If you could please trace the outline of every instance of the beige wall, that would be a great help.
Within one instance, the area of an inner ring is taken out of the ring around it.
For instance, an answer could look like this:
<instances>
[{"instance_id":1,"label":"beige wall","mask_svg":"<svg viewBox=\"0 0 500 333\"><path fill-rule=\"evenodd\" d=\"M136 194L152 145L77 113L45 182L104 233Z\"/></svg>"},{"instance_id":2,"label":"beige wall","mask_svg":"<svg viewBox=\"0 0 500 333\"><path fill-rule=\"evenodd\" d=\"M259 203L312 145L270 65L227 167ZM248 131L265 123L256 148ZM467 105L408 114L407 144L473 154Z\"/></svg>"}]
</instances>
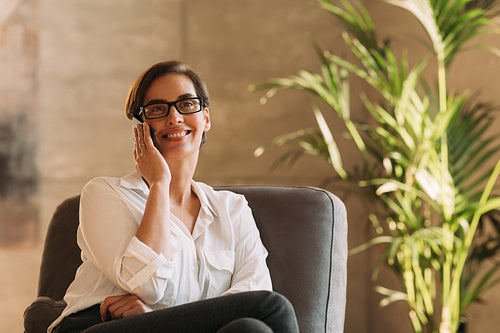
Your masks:
<instances>
[{"instance_id":1,"label":"beige wall","mask_svg":"<svg viewBox=\"0 0 500 333\"><path fill-rule=\"evenodd\" d=\"M334 24L329 15L309 0L145 0L75 0L71 1L39 0L40 53L39 68L40 137L38 162L41 181L40 196L40 239L56 205L65 198L79 193L81 188L90 178L100 175L122 175L132 170L130 125L122 110L128 88L141 71L154 62L166 59L179 59L190 63L205 79L212 97L211 111L213 127L200 157L197 179L212 184L278 184L317 185L332 172L323 161L312 158L304 159L292 169L281 169L273 173L268 170L278 150L256 159L251 155L254 149L279 134L314 125L308 96L295 92L284 92L263 106L258 103L262 93L249 93L248 86L271 77L292 74L302 68L315 69L318 62L310 41L311 36L323 46L339 50L341 43L339 27ZM403 304L380 310L370 277L374 263L367 253L350 257L346 332L411 332ZM4 301L0 313L0 332L18 332L22 330L21 313L35 296L41 244L34 249L0 250L0 282L3 286L0 295ZM366 1L384 35L396 35L395 44L402 45L412 41L414 55L424 50L409 38L421 32L420 27L401 11L374 1ZM500 70L495 57L481 54L483 71L470 69L471 58L462 58L460 64L468 70L457 70L453 75L454 84L459 88L475 85L484 91L484 97L499 100L493 83ZM363 204L351 197L347 202L349 218L349 241L351 246L359 244L369 236L370 227L359 208ZM488 319L499 301L494 301L498 288L488 295L486 305L471 307L471 331L489 331L495 320ZM349 162L349 142L341 144ZM392 275L382 274L382 279L395 283Z\"/></svg>"}]
</instances>

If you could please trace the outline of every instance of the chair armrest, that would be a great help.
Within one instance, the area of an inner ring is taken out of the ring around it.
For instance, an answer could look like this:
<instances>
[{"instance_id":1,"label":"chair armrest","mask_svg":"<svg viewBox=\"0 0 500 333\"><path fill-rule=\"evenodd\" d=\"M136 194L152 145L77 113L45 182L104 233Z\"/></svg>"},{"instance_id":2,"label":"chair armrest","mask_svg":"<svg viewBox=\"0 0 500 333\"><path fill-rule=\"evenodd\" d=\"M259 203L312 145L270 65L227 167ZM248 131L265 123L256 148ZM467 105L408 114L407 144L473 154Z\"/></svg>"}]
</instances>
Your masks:
<instances>
[{"instance_id":1,"label":"chair armrest","mask_svg":"<svg viewBox=\"0 0 500 333\"><path fill-rule=\"evenodd\" d=\"M66 305L65 300L55 300L46 296L39 296L36 300L31 303L26 309L24 313L24 321L25 333L46 333L48 327L62 312Z\"/></svg>"}]
</instances>

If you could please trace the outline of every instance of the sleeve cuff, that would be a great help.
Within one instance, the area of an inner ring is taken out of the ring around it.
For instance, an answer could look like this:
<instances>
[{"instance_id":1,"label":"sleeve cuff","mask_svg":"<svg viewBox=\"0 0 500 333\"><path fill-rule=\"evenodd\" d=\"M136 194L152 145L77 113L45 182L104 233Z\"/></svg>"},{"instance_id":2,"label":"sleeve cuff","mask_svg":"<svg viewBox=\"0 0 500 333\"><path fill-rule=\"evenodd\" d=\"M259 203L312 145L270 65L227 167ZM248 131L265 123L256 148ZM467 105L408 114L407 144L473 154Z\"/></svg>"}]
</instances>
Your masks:
<instances>
[{"instance_id":1,"label":"sleeve cuff","mask_svg":"<svg viewBox=\"0 0 500 333\"><path fill-rule=\"evenodd\" d=\"M169 278L172 273L174 265L173 261L167 260L163 254L159 254L154 251L148 246L142 242L136 237L134 235L126 251L125 256L140 261L143 265L143 267L135 272L132 276L126 283L131 290L133 290L139 287L147 281L153 279L158 279L165 280Z\"/></svg>"}]
</instances>

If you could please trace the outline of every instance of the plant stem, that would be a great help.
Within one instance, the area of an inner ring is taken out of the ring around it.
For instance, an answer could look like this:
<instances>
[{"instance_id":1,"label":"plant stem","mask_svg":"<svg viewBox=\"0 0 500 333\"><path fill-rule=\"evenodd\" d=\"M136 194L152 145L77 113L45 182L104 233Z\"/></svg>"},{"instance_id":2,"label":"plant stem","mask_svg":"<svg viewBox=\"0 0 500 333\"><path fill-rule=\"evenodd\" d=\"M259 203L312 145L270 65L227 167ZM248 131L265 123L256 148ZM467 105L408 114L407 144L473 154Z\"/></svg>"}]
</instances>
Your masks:
<instances>
[{"instance_id":1,"label":"plant stem","mask_svg":"<svg viewBox=\"0 0 500 333\"><path fill-rule=\"evenodd\" d=\"M458 323L460 307L459 308L460 301L459 297L460 293L460 281L470 247L472 242L481 217L486 212L482 209L486 204L494 185L500 174L500 158L496 164L479 202L479 207L476 209L471 221L469 230L465 236L462 247L456 256L457 258L457 263L455 267L454 277L450 292L452 296L450 303L454 302L458 303L457 318L457 326L458 328Z\"/></svg>"},{"instance_id":2,"label":"plant stem","mask_svg":"<svg viewBox=\"0 0 500 333\"><path fill-rule=\"evenodd\" d=\"M442 298L443 304L442 306L440 330L441 333L448 333L453 325L457 305L451 296L454 295L451 287L454 283L453 278L454 244L454 234L449 223L452 217L452 213L448 207L449 201L446 197L447 191L445 191L447 180L442 173L440 181L442 206L444 220L443 222L444 236L443 243L445 251L445 259L443 265L443 291ZM438 78L439 113L447 113L447 90L446 69L444 51L441 46L435 49L437 57ZM447 132L441 134L441 170L448 173L448 155ZM439 46L444 45L440 42ZM460 289L455 292L459 293ZM459 310L459 302L458 304L458 312Z\"/></svg>"}]
</instances>

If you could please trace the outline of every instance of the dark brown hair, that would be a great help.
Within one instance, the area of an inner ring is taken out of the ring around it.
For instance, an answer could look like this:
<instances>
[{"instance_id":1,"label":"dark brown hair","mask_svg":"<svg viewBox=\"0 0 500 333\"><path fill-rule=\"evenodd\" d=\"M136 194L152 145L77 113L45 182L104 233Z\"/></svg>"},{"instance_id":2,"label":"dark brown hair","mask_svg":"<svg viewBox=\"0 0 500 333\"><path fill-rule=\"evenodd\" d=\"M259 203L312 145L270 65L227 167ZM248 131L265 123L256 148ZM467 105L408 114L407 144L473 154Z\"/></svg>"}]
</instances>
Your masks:
<instances>
[{"instance_id":1,"label":"dark brown hair","mask_svg":"<svg viewBox=\"0 0 500 333\"><path fill-rule=\"evenodd\" d=\"M130 119L139 113L140 108L143 104L144 97L146 92L149 88L154 80L166 74L179 74L184 75L189 78L192 82L197 95L201 100L203 107L209 107L210 104L208 92L206 86L197 73L188 66L188 65L178 61L168 61L158 63L152 66L139 76L130 89L126 102L125 107L126 116Z\"/></svg>"}]
</instances>

